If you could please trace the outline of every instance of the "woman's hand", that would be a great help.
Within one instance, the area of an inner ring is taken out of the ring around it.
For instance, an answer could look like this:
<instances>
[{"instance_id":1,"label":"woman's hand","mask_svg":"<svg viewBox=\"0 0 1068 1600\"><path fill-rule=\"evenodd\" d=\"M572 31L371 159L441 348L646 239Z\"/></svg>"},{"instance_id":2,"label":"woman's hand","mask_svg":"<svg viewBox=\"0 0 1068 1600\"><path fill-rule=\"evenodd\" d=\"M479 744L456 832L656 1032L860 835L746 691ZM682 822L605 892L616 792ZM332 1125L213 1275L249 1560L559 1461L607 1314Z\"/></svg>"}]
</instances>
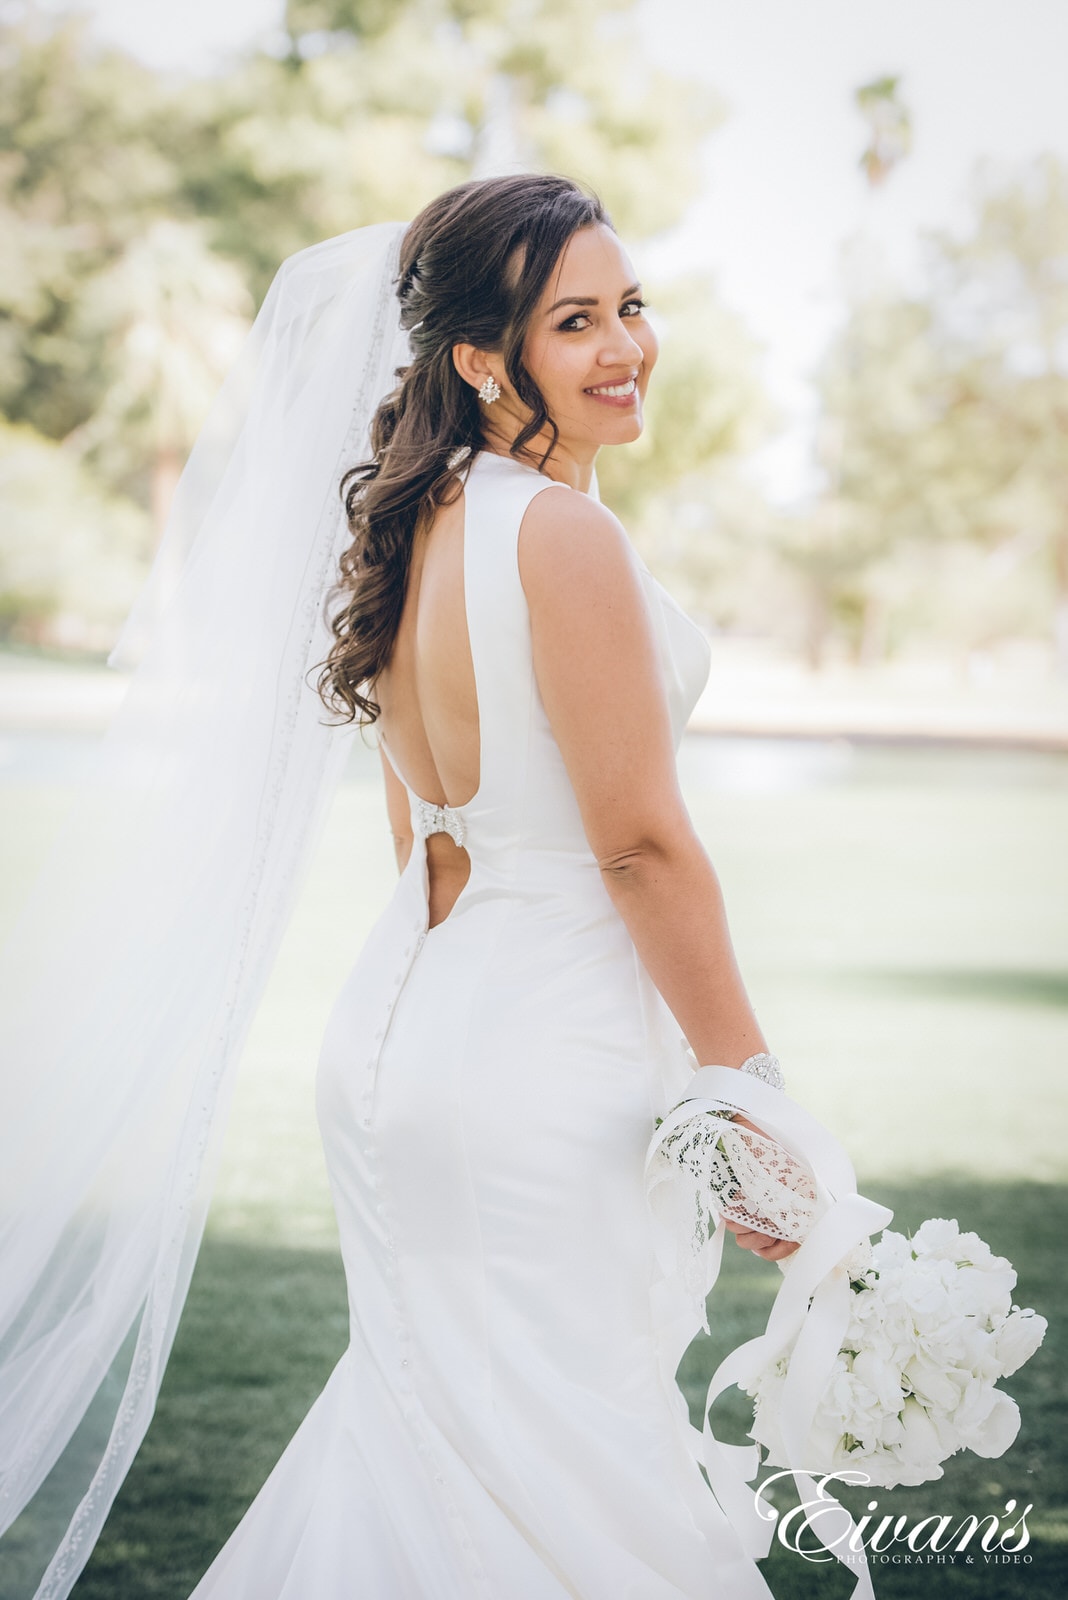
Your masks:
<instances>
[{"instance_id":1,"label":"woman's hand","mask_svg":"<svg viewBox=\"0 0 1068 1600\"><path fill-rule=\"evenodd\" d=\"M782 1260L793 1254L799 1247L799 1241L784 1240L749 1229L742 1223L724 1219L726 1227L734 1233L739 1246L769 1260ZM764 1131L740 1113L735 1113L732 1120L760 1134Z\"/></svg>"},{"instance_id":2,"label":"woman's hand","mask_svg":"<svg viewBox=\"0 0 1068 1600\"><path fill-rule=\"evenodd\" d=\"M779 1261L791 1255L799 1248L799 1242L784 1240L746 1228L745 1224L724 1218L726 1227L734 1233L738 1244L741 1248L750 1250L764 1259Z\"/></svg>"}]
</instances>

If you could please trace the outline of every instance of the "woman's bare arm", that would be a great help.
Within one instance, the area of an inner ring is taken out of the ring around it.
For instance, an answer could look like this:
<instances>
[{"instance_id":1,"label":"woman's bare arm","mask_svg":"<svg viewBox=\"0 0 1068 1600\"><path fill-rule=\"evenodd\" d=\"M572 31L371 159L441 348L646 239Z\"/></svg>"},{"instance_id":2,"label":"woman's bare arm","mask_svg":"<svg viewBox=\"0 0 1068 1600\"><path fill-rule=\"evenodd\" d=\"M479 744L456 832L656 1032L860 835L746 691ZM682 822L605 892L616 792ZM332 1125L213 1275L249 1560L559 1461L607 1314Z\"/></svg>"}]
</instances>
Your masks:
<instances>
[{"instance_id":1,"label":"woman's bare arm","mask_svg":"<svg viewBox=\"0 0 1068 1600\"><path fill-rule=\"evenodd\" d=\"M543 701L577 796L587 837L599 864L607 890L628 928L644 965L672 1011L700 1063L738 1066L749 1054L768 1049L736 964L718 876L694 829L678 786L672 731L657 646L638 562L622 528L608 510L578 493L568 495L540 494L529 507L519 538L520 573L530 608L535 669Z\"/></svg>"},{"instance_id":2,"label":"woman's bare arm","mask_svg":"<svg viewBox=\"0 0 1068 1600\"><path fill-rule=\"evenodd\" d=\"M678 787L673 737L658 651L639 567L622 527L606 509L580 494L543 493L530 504L518 541L520 573L530 608L534 665L543 702L576 793L586 833L610 896L628 928L642 962L676 1018L699 1063L738 1067L750 1054L768 1049L736 963L718 876L695 831ZM739 1245L767 1259L784 1260L798 1246L727 1222Z\"/></svg>"},{"instance_id":3,"label":"woman's bare arm","mask_svg":"<svg viewBox=\"0 0 1068 1600\"><path fill-rule=\"evenodd\" d=\"M384 752L380 747L379 752L384 776L387 811L399 871L403 872L411 853L414 841L411 825L411 814L407 790L397 776Z\"/></svg>"}]
</instances>

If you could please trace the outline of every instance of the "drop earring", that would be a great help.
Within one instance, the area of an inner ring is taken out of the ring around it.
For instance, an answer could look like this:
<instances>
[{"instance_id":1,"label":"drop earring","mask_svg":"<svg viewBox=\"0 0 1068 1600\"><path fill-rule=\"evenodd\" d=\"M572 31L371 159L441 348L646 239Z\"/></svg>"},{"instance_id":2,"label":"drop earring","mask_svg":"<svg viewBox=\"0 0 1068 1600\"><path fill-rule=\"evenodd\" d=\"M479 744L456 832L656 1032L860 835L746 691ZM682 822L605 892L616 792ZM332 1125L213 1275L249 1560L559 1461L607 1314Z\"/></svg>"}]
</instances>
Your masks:
<instances>
[{"instance_id":1,"label":"drop earring","mask_svg":"<svg viewBox=\"0 0 1068 1600\"><path fill-rule=\"evenodd\" d=\"M479 398L487 405L491 405L500 397L501 391L500 387L492 376L487 376L478 391Z\"/></svg>"}]
</instances>

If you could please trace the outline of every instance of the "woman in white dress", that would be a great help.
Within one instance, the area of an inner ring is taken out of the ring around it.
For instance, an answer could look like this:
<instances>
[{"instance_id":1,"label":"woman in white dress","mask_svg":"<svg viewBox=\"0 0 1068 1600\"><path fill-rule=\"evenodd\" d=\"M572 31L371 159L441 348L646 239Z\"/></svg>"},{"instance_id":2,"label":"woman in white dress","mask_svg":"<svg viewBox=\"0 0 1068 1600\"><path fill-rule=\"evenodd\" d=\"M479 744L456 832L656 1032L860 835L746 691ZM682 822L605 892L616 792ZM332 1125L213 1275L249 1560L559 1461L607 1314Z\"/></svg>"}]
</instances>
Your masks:
<instances>
[{"instance_id":1,"label":"woman in white dress","mask_svg":"<svg viewBox=\"0 0 1068 1600\"><path fill-rule=\"evenodd\" d=\"M322 1048L316 1097L349 1290L351 1345L247 1514L195 1591L195 1600L628 1600L756 1600L770 1591L702 1477L683 1400L669 1366L642 1160L654 1125L686 1087L689 1045L699 1062L738 1066L767 1049L735 964L717 878L677 788L676 747L709 670L706 640L639 561L617 519L590 494L597 450L637 439L657 347L631 263L598 203L565 178L521 176L470 183L439 198L413 222L402 243L399 294L414 359L374 422L374 461L346 483L351 538L320 687L331 707L375 723L401 878L334 1006ZM797 1247L735 1226L738 1244L772 1260Z\"/></svg>"},{"instance_id":2,"label":"woman in white dress","mask_svg":"<svg viewBox=\"0 0 1068 1600\"><path fill-rule=\"evenodd\" d=\"M0 959L0 1589L8 1600L66 1600L150 1422L204 1228L233 1073L356 719L377 730L401 877L335 1004L322 1045L317 1100L349 1291L351 1344L259 1495L194 1592L211 1600L768 1600L747 1484L700 1445L674 1374L701 1315L665 1258L664 1218L646 1202L643 1167L654 1125L688 1090L694 1061L763 1074L773 1066L735 964L718 882L678 794L675 751L709 668L705 638L644 568L593 487L597 450L637 439L657 348L631 264L598 203L567 179L526 175L473 182L436 199L408 228L384 223L323 242L285 262L188 464L153 572L109 661L137 668ZM795 1247L731 1224L741 1246L778 1261Z\"/></svg>"}]
</instances>

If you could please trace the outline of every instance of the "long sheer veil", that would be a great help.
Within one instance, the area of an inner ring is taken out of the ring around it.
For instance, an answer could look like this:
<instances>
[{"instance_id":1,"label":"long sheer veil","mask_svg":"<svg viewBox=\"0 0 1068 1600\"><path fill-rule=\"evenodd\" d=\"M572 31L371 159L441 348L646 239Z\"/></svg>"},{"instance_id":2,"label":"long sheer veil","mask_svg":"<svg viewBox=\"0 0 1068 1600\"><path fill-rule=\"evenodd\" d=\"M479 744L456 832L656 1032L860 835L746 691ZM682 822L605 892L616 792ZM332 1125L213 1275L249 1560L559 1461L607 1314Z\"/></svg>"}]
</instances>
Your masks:
<instances>
[{"instance_id":1,"label":"long sheer veil","mask_svg":"<svg viewBox=\"0 0 1068 1600\"><path fill-rule=\"evenodd\" d=\"M187 466L154 567L110 661L139 664L0 958L3 1000L0 1096L0 1534L4 1600L62 1600L76 1581L150 1421L201 1240L234 1070L353 733L333 726L311 683L329 642L323 604L348 535L337 488L344 468L366 457L369 420L408 354L394 291L402 223L363 228L298 253L283 265Z\"/></svg>"}]
</instances>

